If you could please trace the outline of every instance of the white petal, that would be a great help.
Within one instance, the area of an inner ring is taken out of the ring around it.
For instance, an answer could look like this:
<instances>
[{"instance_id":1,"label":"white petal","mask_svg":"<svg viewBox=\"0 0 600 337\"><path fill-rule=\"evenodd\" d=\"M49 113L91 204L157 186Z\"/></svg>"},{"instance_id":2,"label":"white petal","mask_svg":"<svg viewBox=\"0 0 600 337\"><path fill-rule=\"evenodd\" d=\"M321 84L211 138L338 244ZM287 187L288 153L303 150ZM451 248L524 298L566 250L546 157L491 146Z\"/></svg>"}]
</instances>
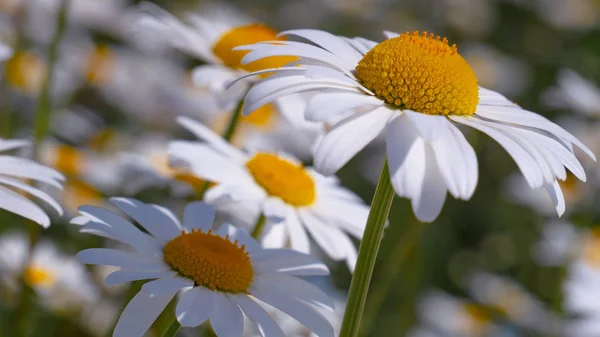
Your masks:
<instances>
[{"instance_id":1,"label":"white petal","mask_svg":"<svg viewBox=\"0 0 600 337\"><path fill-rule=\"evenodd\" d=\"M285 337L285 334L268 312L250 298L242 295L243 296L235 296L234 299L248 318L257 325L260 332L263 337Z\"/></svg>"},{"instance_id":2,"label":"white petal","mask_svg":"<svg viewBox=\"0 0 600 337\"><path fill-rule=\"evenodd\" d=\"M261 242L263 248L281 248L285 246L287 242L287 230L284 223L281 222L275 223L272 222L267 219L262 233L260 242Z\"/></svg>"},{"instance_id":3,"label":"white petal","mask_svg":"<svg viewBox=\"0 0 600 337\"><path fill-rule=\"evenodd\" d=\"M3 155L0 155L0 174L26 179L30 179L48 184L62 190L61 181L64 181L64 176L55 170L26 159Z\"/></svg>"},{"instance_id":4,"label":"white petal","mask_svg":"<svg viewBox=\"0 0 600 337\"><path fill-rule=\"evenodd\" d=\"M293 75L277 78L272 76L254 85L249 91L245 99L246 104L243 105L242 114L245 116L265 105L283 96L305 92L324 90L324 89L331 90L331 89L350 92L360 92L358 82L344 83L331 79L316 79L308 77L304 75Z\"/></svg>"},{"instance_id":5,"label":"white petal","mask_svg":"<svg viewBox=\"0 0 600 337\"><path fill-rule=\"evenodd\" d=\"M189 231L201 229L204 232L208 232L208 230L212 229L214 223L216 211L212 206L200 201L196 202L192 202L187 205L184 212L184 228Z\"/></svg>"},{"instance_id":6,"label":"white petal","mask_svg":"<svg viewBox=\"0 0 600 337\"><path fill-rule=\"evenodd\" d=\"M305 118L310 121L321 122L331 122L332 120L346 112L359 108L374 108L383 105L383 101L373 96L365 95L364 93L346 92L328 92L324 93L317 93L310 98L305 113Z\"/></svg>"},{"instance_id":7,"label":"white petal","mask_svg":"<svg viewBox=\"0 0 600 337\"><path fill-rule=\"evenodd\" d=\"M285 270L294 270L304 268L304 267L311 268L320 273L315 275L328 274L328 269L321 261L307 254L301 253L297 251L289 249L267 249L249 254L253 265L256 270L264 273L279 272Z\"/></svg>"},{"instance_id":8,"label":"white petal","mask_svg":"<svg viewBox=\"0 0 600 337\"><path fill-rule=\"evenodd\" d=\"M309 29L298 29L296 30L290 30L279 33L279 35L295 35L304 38L329 51L339 57L343 57L350 67L355 67L357 63L361 60L363 55L359 53L346 42L339 37L324 31Z\"/></svg>"},{"instance_id":9,"label":"white petal","mask_svg":"<svg viewBox=\"0 0 600 337\"><path fill-rule=\"evenodd\" d=\"M291 248L298 251L306 254L310 254L310 244L308 236L304 228L300 222L300 220L295 210L290 209L289 213L286 219L285 223L289 232L289 236Z\"/></svg>"},{"instance_id":10,"label":"white petal","mask_svg":"<svg viewBox=\"0 0 600 337\"><path fill-rule=\"evenodd\" d=\"M158 209L135 199L121 198L111 198L110 201L131 217L137 222L160 242L164 244L179 235L181 231L181 228L176 218L175 219L171 216L162 212Z\"/></svg>"},{"instance_id":11,"label":"white petal","mask_svg":"<svg viewBox=\"0 0 600 337\"><path fill-rule=\"evenodd\" d=\"M165 269L151 270L118 270L108 275L104 280L104 284L108 286L112 286L132 281L141 280L151 279L166 278L171 277L177 274L175 271L171 271L166 268Z\"/></svg>"},{"instance_id":12,"label":"white petal","mask_svg":"<svg viewBox=\"0 0 600 337\"><path fill-rule=\"evenodd\" d=\"M113 334L114 337L142 337L175 295L177 291L161 296L157 296L151 297L140 291L128 304L121 315L115 327Z\"/></svg>"},{"instance_id":13,"label":"white petal","mask_svg":"<svg viewBox=\"0 0 600 337\"><path fill-rule=\"evenodd\" d=\"M268 293L264 293L251 288L251 294L260 300L273 306L289 315L298 321L310 330L320 337L334 337L334 330L329 321L322 315L307 305L295 300L275 295Z\"/></svg>"},{"instance_id":14,"label":"white petal","mask_svg":"<svg viewBox=\"0 0 600 337\"><path fill-rule=\"evenodd\" d=\"M190 167L194 174L208 181L220 183L247 183L251 178L247 172L241 167L239 163L232 160L206 145L196 142L178 141L174 141L169 144L168 151L170 158L185 161Z\"/></svg>"},{"instance_id":15,"label":"white petal","mask_svg":"<svg viewBox=\"0 0 600 337\"><path fill-rule=\"evenodd\" d=\"M559 217L563 215L566 209L564 196L558 181L554 181L553 184L545 184L544 187L548 193L552 200L557 211Z\"/></svg>"},{"instance_id":16,"label":"white petal","mask_svg":"<svg viewBox=\"0 0 600 337\"><path fill-rule=\"evenodd\" d=\"M84 215L95 222L104 224L111 229L111 231L120 241L125 242L137 250L146 254L157 256L162 256L162 252L159 245L154 238L146 235L139 230L132 224L118 215L106 209L93 206L81 206L78 210L80 214Z\"/></svg>"},{"instance_id":17,"label":"white petal","mask_svg":"<svg viewBox=\"0 0 600 337\"><path fill-rule=\"evenodd\" d=\"M31 201L19 194L0 185L0 208L16 214L36 222L45 228L50 227L50 220L46 213L41 208Z\"/></svg>"},{"instance_id":18,"label":"white petal","mask_svg":"<svg viewBox=\"0 0 600 337\"><path fill-rule=\"evenodd\" d=\"M31 145L31 142L26 140L20 140L16 139L14 140L10 139L10 140L0 138L0 152L11 150L18 148L27 146Z\"/></svg>"},{"instance_id":19,"label":"white petal","mask_svg":"<svg viewBox=\"0 0 600 337\"><path fill-rule=\"evenodd\" d=\"M212 314L215 308L214 301L213 292L210 290L200 286L197 286L183 293L180 298L176 307L176 317L180 324L185 327L195 327L206 321Z\"/></svg>"},{"instance_id":20,"label":"white petal","mask_svg":"<svg viewBox=\"0 0 600 337\"><path fill-rule=\"evenodd\" d=\"M398 116L390 122L386 131L386 143L389 169L391 181L395 191L399 196L406 197L411 199L418 196L425 176L425 143L405 116Z\"/></svg>"},{"instance_id":21,"label":"white petal","mask_svg":"<svg viewBox=\"0 0 600 337\"><path fill-rule=\"evenodd\" d=\"M278 223L284 221L288 212L288 206L280 198L270 197L264 202L262 212L271 222Z\"/></svg>"},{"instance_id":22,"label":"white petal","mask_svg":"<svg viewBox=\"0 0 600 337\"><path fill-rule=\"evenodd\" d=\"M150 269L161 269L165 264L150 258L132 253L113 249L101 248L91 248L79 252L76 257L79 262L86 264L96 264L117 266L127 268Z\"/></svg>"},{"instance_id":23,"label":"white petal","mask_svg":"<svg viewBox=\"0 0 600 337\"><path fill-rule=\"evenodd\" d=\"M176 276L174 277L166 278L162 278L148 282L142 286L141 291L151 296L162 296L174 291L187 287L190 287L194 285L194 281L190 279Z\"/></svg>"},{"instance_id":24,"label":"white petal","mask_svg":"<svg viewBox=\"0 0 600 337\"><path fill-rule=\"evenodd\" d=\"M177 122L200 139L208 143L208 144L219 152L224 154L238 161L242 162L246 160L246 155L239 150L233 147L221 137L204 125L189 118L185 117L178 117Z\"/></svg>"},{"instance_id":25,"label":"white petal","mask_svg":"<svg viewBox=\"0 0 600 337\"><path fill-rule=\"evenodd\" d=\"M539 172L537 163L531 155L512 139L501 132L483 124L477 119L470 117L451 116L449 118L458 123L466 125L477 129L491 137L499 143L509 154L515 161L531 188L540 187L543 183L543 178Z\"/></svg>"},{"instance_id":26,"label":"white petal","mask_svg":"<svg viewBox=\"0 0 600 337\"><path fill-rule=\"evenodd\" d=\"M446 188L445 183L439 171L433 151L430 147L426 147L425 156L425 175L419 196L412 199L412 207L416 217L423 222L432 222L437 218L444 204L446 196Z\"/></svg>"},{"instance_id":27,"label":"white petal","mask_svg":"<svg viewBox=\"0 0 600 337\"><path fill-rule=\"evenodd\" d=\"M486 107L486 104L494 104L494 102L490 103L489 101L482 99L477 109L476 114L489 119L540 129L550 133L557 137L561 138L568 142L572 143L585 152L588 156L594 160L596 160L594 153L574 136L561 127L542 116L532 112L522 109L518 106L502 107Z\"/></svg>"},{"instance_id":28,"label":"white petal","mask_svg":"<svg viewBox=\"0 0 600 337\"><path fill-rule=\"evenodd\" d=\"M371 111L362 113L357 113L335 125L333 129L326 134L317 145L315 152L314 164L315 168L318 172L327 176L335 173L368 144L384 129L393 113L386 107L381 107Z\"/></svg>"},{"instance_id":29,"label":"white petal","mask_svg":"<svg viewBox=\"0 0 600 337\"><path fill-rule=\"evenodd\" d=\"M237 337L242 335L244 327L243 314L237 303L231 300L228 295L222 293L218 292L213 292L214 300L214 309L210 319L211 325L217 336L222 337Z\"/></svg>"},{"instance_id":30,"label":"white petal","mask_svg":"<svg viewBox=\"0 0 600 337\"><path fill-rule=\"evenodd\" d=\"M339 236L345 235L337 228L327 223L316 217L308 211L302 209L299 213L301 220L313 238L329 257L337 261L344 259L344 252L339 250L335 242Z\"/></svg>"},{"instance_id":31,"label":"white petal","mask_svg":"<svg viewBox=\"0 0 600 337\"><path fill-rule=\"evenodd\" d=\"M478 177L478 173L476 157L473 149L466 141L464 137L456 127L448 122L446 131L439 137L430 143L434 151L439 170L446 183L447 188L454 197L467 200L472 194Z\"/></svg>"},{"instance_id":32,"label":"white petal","mask_svg":"<svg viewBox=\"0 0 600 337\"><path fill-rule=\"evenodd\" d=\"M285 275L276 273L270 274L255 274L252 284L252 287L264 293L269 293L275 295L291 297L308 303L317 305L330 310L334 309L333 301L322 291L317 287L312 284L294 276Z\"/></svg>"},{"instance_id":33,"label":"white petal","mask_svg":"<svg viewBox=\"0 0 600 337\"><path fill-rule=\"evenodd\" d=\"M449 123L446 117L444 116L427 115L427 114L416 112L408 110L403 110L404 114L411 122L416 128L421 136L427 141L432 141L442 136L446 131Z\"/></svg>"}]
</instances>

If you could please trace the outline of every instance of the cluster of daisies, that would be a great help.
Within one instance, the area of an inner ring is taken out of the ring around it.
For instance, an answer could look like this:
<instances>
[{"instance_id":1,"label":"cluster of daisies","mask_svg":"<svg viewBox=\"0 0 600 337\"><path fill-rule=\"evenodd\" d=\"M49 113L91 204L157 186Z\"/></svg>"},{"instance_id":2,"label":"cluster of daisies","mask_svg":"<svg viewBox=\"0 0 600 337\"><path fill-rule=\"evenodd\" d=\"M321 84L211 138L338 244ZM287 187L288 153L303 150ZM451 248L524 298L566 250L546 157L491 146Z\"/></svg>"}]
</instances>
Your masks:
<instances>
[{"instance_id":1,"label":"cluster of daisies","mask_svg":"<svg viewBox=\"0 0 600 337\"><path fill-rule=\"evenodd\" d=\"M196 327L208 321L217 336L243 336L245 317L266 337L287 335L271 307L294 318L317 337L335 336L336 330L325 312L334 312L334 300L302 277L329 275L329 269L315 254L342 262L353 272L358 258L357 242L361 241L370 209L359 196L341 185L335 174L372 141L380 138L385 144L387 161L382 180L389 180L398 196L410 199L415 218L430 223L440 215L448 193L455 198L469 201L476 189L479 175L477 155L463 133L466 126L484 133L500 144L514 160L529 188L546 190L559 217L565 212L565 198L559 183L571 175L584 182L587 174L574 153L580 151L595 162L594 153L569 132L549 120L514 103L498 93L478 86L478 81L470 66L447 40L425 32L385 33L386 39L379 43L358 37L345 37L310 29L276 32L264 24L218 20L191 14L185 23L155 5L143 4L136 11L130 33L151 39L157 45L182 51L203 62L190 74L195 85L203 90L203 104L213 106L216 113L203 121L186 115L172 119L196 140L166 140L159 175L169 181L186 182L191 200L180 218L166 207L118 196L98 204L80 205L72 223L81 227L80 231L116 241L117 248L91 248L77 253L78 262L117 267L103 280L107 286L147 280L119 316L113 336L142 336L175 297L175 318L182 327ZM0 207L47 227L52 223L44 210L24 194L38 198L61 215L60 193L41 185L59 189L82 174L76 153L47 144L41 151L46 161L62 162L61 173L30 160L6 154L0 156ZM99 69L114 66L107 49L94 48L90 61ZM43 264L20 272L41 284L54 281L44 273ZM0 151L6 152L30 145L25 141L0 139ZM459 307L456 301L436 293L423 302ZM142 148L123 160L139 165ZM96 72L86 79L96 85L107 82ZM135 174L137 188L147 183L142 175ZM268 128L275 122L285 127ZM280 142L274 143L275 132Z\"/></svg>"}]
</instances>

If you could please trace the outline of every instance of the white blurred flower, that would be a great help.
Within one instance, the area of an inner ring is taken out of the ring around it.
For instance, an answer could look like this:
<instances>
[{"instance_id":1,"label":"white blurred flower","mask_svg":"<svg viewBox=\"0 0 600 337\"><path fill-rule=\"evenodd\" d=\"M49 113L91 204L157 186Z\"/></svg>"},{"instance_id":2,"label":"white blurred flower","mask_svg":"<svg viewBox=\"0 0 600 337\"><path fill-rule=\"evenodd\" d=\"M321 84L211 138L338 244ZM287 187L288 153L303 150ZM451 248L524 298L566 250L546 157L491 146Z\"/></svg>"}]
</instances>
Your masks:
<instances>
[{"instance_id":1,"label":"white blurred flower","mask_svg":"<svg viewBox=\"0 0 600 337\"><path fill-rule=\"evenodd\" d=\"M537 11L541 17L553 25L558 28L569 30L581 30L590 29L596 27L600 21L600 4L594 0L534 0Z\"/></svg>"},{"instance_id":2,"label":"white blurred flower","mask_svg":"<svg viewBox=\"0 0 600 337\"><path fill-rule=\"evenodd\" d=\"M553 221L544 224L542 229L541 238L533 245L531 252L533 259L539 264L545 266L563 266L571 260L577 251L577 245L580 239L578 231L570 223L562 221Z\"/></svg>"},{"instance_id":3,"label":"white blurred flower","mask_svg":"<svg viewBox=\"0 0 600 337\"><path fill-rule=\"evenodd\" d=\"M600 88L594 83L586 79L571 69L561 69L556 77L557 85L549 89L543 94L542 99L546 104L552 107L566 109L572 109L579 113L592 117L600 118Z\"/></svg>"},{"instance_id":4,"label":"white blurred flower","mask_svg":"<svg viewBox=\"0 0 600 337\"><path fill-rule=\"evenodd\" d=\"M492 329L494 324L491 311L473 302L455 297L440 291L431 291L422 296L418 304L418 316L421 323L441 333L440 336L482 337L487 336Z\"/></svg>"},{"instance_id":5,"label":"white blurred flower","mask_svg":"<svg viewBox=\"0 0 600 337\"><path fill-rule=\"evenodd\" d=\"M29 244L26 233L11 233L0 236L0 272L3 284L15 290L19 285L20 276L23 275L25 282L34 289L46 307L58 313L68 313L80 310L84 305L92 303L99 297L99 291L93 283L84 265L77 262L73 256L67 256L60 252L53 242L43 240L36 245L29 259Z\"/></svg>"},{"instance_id":6,"label":"white blurred flower","mask_svg":"<svg viewBox=\"0 0 600 337\"><path fill-rule=\"evenodd\" d=\"M469 280L468 290L472 297L479 303L498 311L505 315L507 319L525 328L542 333L549 333L557 331L559 323L553 315L544 307L543 303L534 297L525 289L520 285L514 281L506 277L499 276L484 272L480 272L472 275Z\"/></svg>"}]
</instances>

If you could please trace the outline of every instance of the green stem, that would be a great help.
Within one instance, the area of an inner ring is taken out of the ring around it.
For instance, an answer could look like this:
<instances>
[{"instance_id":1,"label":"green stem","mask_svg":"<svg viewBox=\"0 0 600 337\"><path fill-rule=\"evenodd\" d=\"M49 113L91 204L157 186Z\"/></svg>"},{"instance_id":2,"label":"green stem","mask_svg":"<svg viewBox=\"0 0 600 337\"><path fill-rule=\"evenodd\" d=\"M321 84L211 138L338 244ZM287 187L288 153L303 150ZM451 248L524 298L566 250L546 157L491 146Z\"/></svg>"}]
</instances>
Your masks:
<instances>
[{"instance_id":1,"label":"green stem","mask_svg":"<svg viewBox=\"0 0 600 337\"><path fill-rule=\"evenodd\" d=\"M51 91L55 65L58 58L58 52L59 46L67 26L67 21L68 9L70 5L70 0L62 0L61 6L57 16L57 23L55 32L49 48L49 55L47 71L41 91L38 100L35 112L34 131L34 135L35 145L34 152L37 158L39 152L39 145L46 135L49 127L52 105Z\"/></svg>"},{"instance_id":2,"label":"green stem","mask_svg":"<svg viewBox=\"0 0 600 337\"><path fill-rule=\"evenodd\" d=\"M360 246L358 258L354 275L351 282L346 309L340 333L340 337L356 337L359 333L360 323L363 313L367 295L377 255L381 241L385 224L389 214L394 195L395 194L390 180L387 160L384 164L378 184L372 202L363 238Z\"/></svg>"},{"instance_id":3,"label":"green stem","mask_svg":"<svg viewBox=\"0 0 600 337\"><path fill-rule=\"evenodd\" d=\"M58 55L58 48L67 26L67 16L70 0L62 0L61 6L57 18L57 24L53 39L49 47L49 56L47 72L37 103L35 112L34 131L34 158L39 159L39 154L40 144L46 135L48 129L52 107L51 96L51 87L54 69ZM26 283L23 274L22 279L22 286L19 303L15 311L16 315L15 321L19 336L28 336L32 328L27 321L28 307L33 291ZM28 254L25 260L25 266L29 266L33 250L40 238L41 230L39 225L34 224L30 226L29 237L29 245Z\"/></svg>"},{"instance_id":4,"label":"green stem","mask_svg":"<svg viewBox=\"0 0 600 337\"><path fill-rule=\"evenodd\" d=\"M173 337L180 331L181 327L181 326L176 318L175 318L170 325L165 331L162 335L162 337Z\"/></svg>"},{"instance_id":5,"label":"green stem","mask_svg":"<svg viewBox=\"0 0 600 337\"><path fill-rule=\"evenodd\" d=\"M266 221L266 217L263 215L265 214L261 214L254 227L251 233L251 235L254 239L258 240L260 237L264 228Z\"/></svg>"},{"instance_id":6,"label":"green stem","mask_svg":"<svg viewBox=\"0 0 600 337\"><path fill-rule=\"evenodd\" d=\"M360 328L362 335L366 334L370 329L376 318L387 295L399 273L403 268L404 264L415 248L420 240L420 236L424 225L416 221L410 221L406 230L396 244L386 260L385 264L390 266L393 262L394 267L382 269L382 274L381 281L372 292L367 305L367 308L363 323Z\"/></svg>"},{"instance_id":7,"label":"green stem","mask_svg":"<svg viewBox=\"0 0 600 337\"><path fill-rule=\"evenodd\" d=\"M239 124L242 109L244 101L243 96L238 103L235 110L231 116L226 129L222 136L227 142L231 142L231 140ZM205 192L210 188L210 182L205 182L201 189L195 195L197 200L203 200Z\"/></svg>"},{"instance_id":8,"label":"green stem","mask_svg":"<svg viewBox=\"0 0 600 337\"><path fill-rule=\"evenodd\" d=\"M238 103L235 110L231 116L229 121L228 126L223 135L223 137L226 141L230 142L236 130L239 123L244 102L244 98L242 97Z\"/></svg>"}]
</instances>

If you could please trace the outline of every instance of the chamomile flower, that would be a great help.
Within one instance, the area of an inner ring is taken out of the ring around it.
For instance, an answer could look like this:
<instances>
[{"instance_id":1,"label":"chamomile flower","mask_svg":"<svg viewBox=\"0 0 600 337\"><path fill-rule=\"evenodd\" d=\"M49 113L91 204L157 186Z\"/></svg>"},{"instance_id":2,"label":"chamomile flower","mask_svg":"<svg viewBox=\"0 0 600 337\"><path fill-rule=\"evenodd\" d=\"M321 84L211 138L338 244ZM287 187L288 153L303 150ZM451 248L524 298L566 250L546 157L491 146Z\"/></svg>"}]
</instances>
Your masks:
<instances>
[{"instance_id":1,"label":"chamomile flower","mask_svg":"<svg viewBox=\"0 0 600 337\"><path fill-rule=\"evenodd\" d=\"M74 257L63 254L53 242L45 240L36 245L30 257L29 254L29 243L26 233L9 233L0 237L0 280L10 289L16 290L20 284L20 277L23 276L25 282L37 293L45 307L59 313L67 313L79 310L87 304L93 303L99 296L99 290L94 284L84 265L76 261Z\"/></svg>"},{"instance_id":2,"label":"chamomile flower","mask_svg":"<svg viewBox=\"0 0 600 337\"><path fill-rule=\"evenodd\" d=\"M296 160L288 156L266 152L247 153L233 147L203 125L186 118L178 118L179 122L204 142L175 141L171 143L168 150L170 158L185 162L190 170L196 175L206 180L217 183L205 196L208 203L228 202L258 205L258 209L266 216L267 229L262 238L263 244L269 247L281 247L289 243L292 248L305 253L309 252L310 247L307 231L328 256L335 260L345 260L352 271L357 257L357 251L348 234L361 239L369 209L358 196L340 186L335 178L327 178L302 165Z\"/></svg>"},{"instance_id":3,"label":"chamomile flower","mask_svg":"<svg viewBox=\"0 0 600 337\"><path fill-rule=\"evenodd\" d=\"M317 143L315 151L315 168L326 176L335 173L378 135L384 133L386 137L388 164L392 183L398 195L411 199L414 213L421 221L433 221L440 214L448 191L455 198L467 200L471 198L478 181L477 156L456 125L470 126L487 134L501 144L516 162L531 188L544 188L550 194L559 215L564 212L564 201L558 181L566 178L566 167L582 180L587 179L583 168L572 152L572 145L579 147L593 159L595 155L570 133L538 114L528 111L513 103L500 94L478 86L477 78L469 65L458 53L457 47L432 34L413 32L399 35L388 33L389 38L379 44L365 39L339 37L319 30L294 30L280 34L298 36L313 42L272 41L239 47L234 50L252 51L242 58L242 64L277 56L292 56L300 59L293 65L259 71L249 74L276 73L255 84L246 96L243 114L248 114L279 97L300 92L315 92L308 104L305 115L308 120L319 121L330 120L336 116L345 116Z\"/></svg>"},{"instance_id":4,"label":"chamomile flower","mask_svg":"<svg viewBox=\"0 0 600 337\"><path fill-rule=\"evenodd\" d=\"M215 214L213 207L201 202L189 203L184 211L183 224L168 210L162 207L143 203L134 199L112 198L112 202L140 224L149 234L142 232L131 223L118 215L103 208L88 206L80 207L81 217L74 219L76 223L85 222L82 231L111 238L132 246L134 252L103 248L87 249L77 254L78 260L84 263L114 265L122 268L105 278L106 284L118 284L135 280L153 280L144 284L141 290L129 303L122 313L114 331L114 336L141 337L178 292L182 292L176 306L176 316L182 326L196 327L209 319L217 336L241 336L244 328L244 314L258 326L263 336L284 336L283 332L270 315L258 304L257 300L268 304L292 316L320 336L333 336L333 328L325 317L315 311L310 305L315 305L332 308L331 300L321 290L295 276L325 275L329 272L325 265L309 256L292 250L264 249L245 232L230 225L224 225L216 232L212 231Z\"/></svg>"},{"instance_id":5,"label":"chamomile flower","mask_svg":"<svg viewBox=\"0 0 600 337\"><path fill-rule=\"evenodd\" d=\"M37 188L27 184L24 180L30 180L50 185L61 190L64 178L59 172L27 159L17 157L4 154L0 156L0 209L3 209L34 221L46 228L50 226L50 219L44 210L23 195L25 193L40 199L50 206L55 209L57 213L62 214L62 208L51 196ZM0 152L3 152L23 147L29 145L29 141L17 140L8 140L0 138Z\"/></svg>"},{"instance_id":6,"label":"chamomile flower","mask_svg":"<svg viewBox=\"0 0 600 337\"><path fill-rule=\"evenodd\" d=\"M145 3L140 6L141 13L138 19L137 34L160 40L207 63L193 69L191 75L192 81L197 88L207 91L212 95L200 95L207 102L202 106L219 107L208 116L200 117L219 133L225 129L233 111L247 90L261 75L240 81L232 88L226 90L227 85L237 78L253 71L281 66L296 59L295 57L281 56L269 57L243 65L241 61L247 51L232 51L234 47L262 41L284 39L277 36L277 32L266 25L251 22L250 18L242 18L226 11L211 18L187 13L186 20L191 25L186 25L167 12L152 4ZM266 144L272 149L279 148L304 158L310 156L314 142L325 132L323 123L308 122L300 115L306 105L306 98L302 95L291 95L258 108L252 115L242 117L232 141L235 144L255 144L264 149Z\"/></svg>"}]
</instances>

